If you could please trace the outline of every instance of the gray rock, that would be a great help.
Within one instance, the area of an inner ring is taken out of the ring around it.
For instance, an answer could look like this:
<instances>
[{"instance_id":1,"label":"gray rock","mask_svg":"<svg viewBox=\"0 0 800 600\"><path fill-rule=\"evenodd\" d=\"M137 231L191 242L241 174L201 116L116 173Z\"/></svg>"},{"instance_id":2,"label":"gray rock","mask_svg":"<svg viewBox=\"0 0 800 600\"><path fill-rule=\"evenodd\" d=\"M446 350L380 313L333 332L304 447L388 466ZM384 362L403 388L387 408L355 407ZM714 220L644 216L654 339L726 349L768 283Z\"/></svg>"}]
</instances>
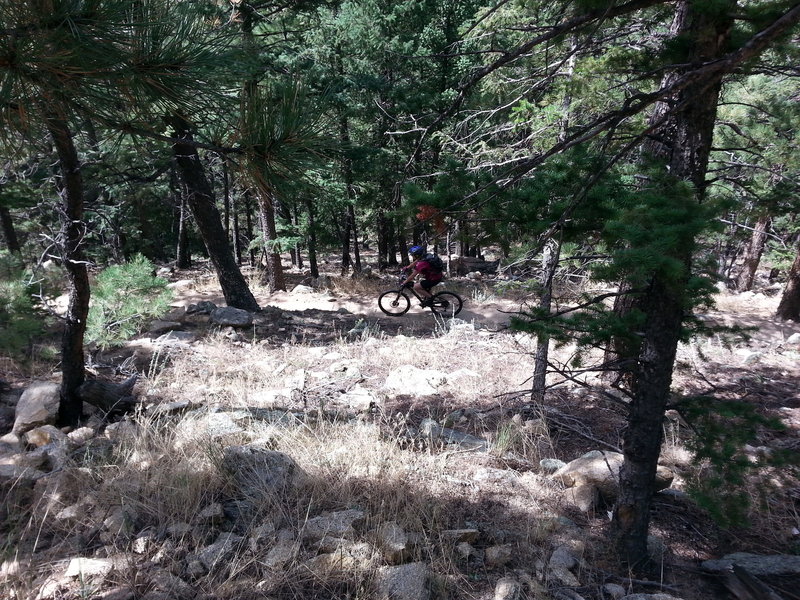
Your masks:
<instances>
[{"instance_id":1,"label":"gray rock","mask_svg":"<svg viewBox=\"0 0 800 600\"><path fill-rule=\"evenodd\" d=\"M256 444L250 444L242 446L229 446L223 449L222 469L231 476L236 483L241 494L246 497L255 500L261 497L270 496L288 487L297 485L308 477L292 458L283 453L270 450Z\"/></svg>"},{"instance_id":2,"label":"gray rock","mask_svg":"<svg viewBox=\"0 0 800 600\"><path fill-rule=\"evenodd\" d=\"M67 436L68 444L73 448L77 448L82 446L97 435L97 432L93 429L89 427L81 427L70 432Z\"/></svg>"},{"instance_id":3,"label":"gray rock","mask_svg":"<svg viewBox=\"0 0 800 600\"><path fill-rule=\"evenodd\" d=\"M243 542L244 538L232 533L222 533L214 543L198 552L196 557L209 572L216 566L226 562L226 559L236 550L237 546Z\"/></svg>"},{"instance_id":4,"label":"gray rock","mask_svg":"<svg viewBox=\"0 0 800 600\"><path fill-rule=\"evenodd\" d=\"M311 572L319 577L324 577L333 572L341 573L343 571L348 572L372 570L375 564L375 554L372 547L366 543L354 543L343 539L344 544L340 546L333 552L319 555L303 563Z\"/></svg>"},{"instance_id":5,"label":"gray rock","mask_svg":"<svg viewBox=\"0 0 800 600\"><path fill-rule=\"evenodd\" d=\"M221 523L225 517L224 509L221 503L215 502L202 509L197 515L197 520L202 523L215 524Z\"/></svg>"},{"instance_id":6,"label":"gray rock","mask_svg":"<svg viewBox=\"0 0 800 600\"><path fill-rule=\"evenodd\" d=\"M564 492L564 497L567 502L575 506L584 512L588 512L592 511L599 501L599 493L598 488L591 484L586 483L567 488Z\"/></svg>"},{"instance_id":7,"label":"gray rock","mask_svg":"<svg viewBox=\"0 0 800 600\"><path fill-rule=\"evenodd\" d=\"M463 448L481 450L486 451L489 446L487 441L477 437L451 429L440 426L437 422L432 419L424 419L420 425L420 434L423 436L432 440L439 440L449 444L457 445Z\"/></svg>"},{"instance_id":8,"label":"gray rock","mask_svg":"<svg viewBox=\"0 0 800 600\"><path fill-rule=\"evenodd\" d=\"M326 536L330 536L346 538L352 538L355 534L355 526L363 522L365 515L363 511L355 509L340 511L319 516L308 520L305 525L302 532L302 538L305 540L320 540Z\"/></svg>"},{"instance_id":9,"label":"gray rock","mask_svg":"<svg viewBox=\"0 0 800 600\"><path fill-rule=\"evenodd\" d=\"M497 568L502 567L509 563L513 556L513 549L511 544L504 544L487 547L484 552L484 564L490 568Z\"/></svg>"},{"instance_id":10,"label":"gray rock","mask_svg":"<svg viewBox=\"0 0 800 600\"><path fill-rule=\"evenodd\" d=\"M786 341L787 344L794 345L800 345L800 332L796 332L789 336L789 337Z\"/></svg>"},{"instance_id":11,"label":"gray rock","mask_svg":"<svg viewBox=\"0 0 800 600\"><path fill-rule=\"evenodd\" d=\"M251 326L253 322L253 316L248 311L231 307L218 307L211 312L211 322L220 326L243 327Z\"/></svg>"},{"instance_id":12,"label":"gray rock","mask_svg":"<svg viewBox=\"0 0 800 600\"><path fill-rule=\"evenodd\" d=\"M151 582L156 590L166 593L172 598L176 600L189 600L196 595L194 588L189 584L180 578L165 570L160 570L151 577Z\"/></svg>"},{"instance_id":13,"label":"gray rock","mask_svg":"<svg viewBox=\"0 0 800 600\"><path fill-rule=\"evenodd\" d=\"M800 555L759 555L750 553L740 552L727 555L717 560L708 560L701 563L702 568L711 572L726 572L731 570L734 565L744 568L754 576L800 576Z\"/></svg>"},{"instance_id":14,"label":"gray rock","mask_svg":"<svg viewBox=\"0 0 800 600\"><path fill-rule=\"evenodd\" d=\"M521 583L512 577L503 577L496 583L494 594L494 600L517 600L520 598L522 591L522 587Z\"/></svg>"},{"instance_id":15,"label":"gray rock","mask_svg":"<svg viewBox=\"0 0 800 600\"><path fill-rule=\"evenodd\" d=\"M407 394L413 396L423 396L434 395L442 388L447 385L447 375L439 371L427 369L421 369L413 365L403 365L390 372L383 386L391 392L398 394Z\"/></svg>"},{"instance_id":16,"label":"gray rock","mask_svg":"<svg viewBox=\"0 0 800 600\"><path fill-rule=\"evenodd\" d=\"M539 464L543 471L549 473L553 473L567 465L562 461L557 459L551 458L548 458L540 460Z\"/></svg>"},{"instance_id":17,"label":"gray rock","mask_svg":"<svg viewBox=\"0 0 800 600\"><path fill-rule=\"evenodd\" d=\"M218 307L213 302L209 301L202 301L195 304L191 304L186 307L186 314L210 314Z\"/></svg>"},{"instance_id":18,"label":"gray rock","mask_svg":"<svg viewBox=\"0 0 800 600\"><path fill-rule=\"evenodd\" d=\"M364 411L375 405L379 404L379 399L373 392L357 384L349 391L340 395L338 401L358 411Z\"/></svg>"},{"instance_id":19,"label":"gray rock","mask_svg":"<svg viewBox=\"0 0 800 600\"><path fill-rule=\"evenodd\" d=\"M150 323L148 330L150 334L159 335L167 332L176 330L181 328L182 324L178 322L174 321L155 320Z\"/></svg>"},{"instance_id":20,"label":"gray rock","mask_svg":"<svg viewBox=\"0 0 800 600\"><path fill-rule=\"evenodd\" d=\"M382 567L378 569L376 576L377 597L381 600L427 600L431 597L427 586L427 582L429 575L429 570L426 564L419 562L402 565Z\"/></svg>"},{"instance_id":21,"label":"gray rock","mask_svg":"<svg viewBox=\"0 0 800 600\"><path fill-rule=\"evenodd\" d=\"M262 562L267 567L273 569L279 569L297 557L300 549L300 544L289 530L280 530L277 535L277 542L267 553Z\"/></svg>"},{"instance_id":22,"label":"gray rock","mask_svg":"<svg viewBox=\"0 0 800 600\"><path fill-rule=\"evenodd\" d=\"M580 582L572 571L578 567L581 562L574 555L568 546L563 545L556 548L550 558L548 565L548 573L550 577L554 579L562 585L570 587L576 587L580 586Z\"/></svg>"},{"instance_id":23,"label":"gray rock","mask_svg":"<svg viewBox=\"0 0 800 600\"><path fill-rule=\"evenodd\" d=\"M626 595L626 591L624 587L620 585L612 583L608 583L603 586L603 590L605 594L614 600L619 600Z\"/></svg>"},{"instance_id":24,"label":"gray rock","mask_svg":"<svg viewBox=\"0 0 800 600\"><path fill-rule=\"evenodd\" d=\"M396 564L402 561L409 551L409 538L405 531L395 522L388 522L383 524L376 530L376 537L378 545L382 551L384 556L389 563Z\"/></svg>"},{"instance_id":25,"label":"gray rock","mask_svg":"<svg viewBox=\"0 0 800 600\"><path fill-rule=\"evenodd\" d=\"M57 416L60 396L60 384L48 382L33 382L22 394L16 406L15 417L12 433L21 434L39 426L54 424Z\"/></svg>"}]
</instances>

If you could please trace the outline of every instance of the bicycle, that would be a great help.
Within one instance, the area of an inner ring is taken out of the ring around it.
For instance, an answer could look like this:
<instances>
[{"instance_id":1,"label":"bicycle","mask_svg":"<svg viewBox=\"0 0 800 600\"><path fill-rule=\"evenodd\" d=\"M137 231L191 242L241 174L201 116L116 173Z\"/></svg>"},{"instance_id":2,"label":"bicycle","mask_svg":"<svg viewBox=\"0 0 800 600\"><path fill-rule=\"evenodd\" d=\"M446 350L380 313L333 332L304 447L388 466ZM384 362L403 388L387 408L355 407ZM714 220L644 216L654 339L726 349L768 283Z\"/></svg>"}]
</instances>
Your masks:
<instances>
[{"instance_id":1,"label":"bicycle","mask_svg":"<svg viewBox=\"0 0 800 600\"><path fill-rule=\"evenodd\" d=\"M425 300L413 289L413 283L409 282L398 289L384 292L378 297L379 308L386 314L390 316L402 316L411 308L411 300L405 291L407 289L421 302ZM441 291L431 297L428 306L434 314L451 317L458 315L463 306L463 300L457 294L447 291Z\"/></svg>"}]
</instances>

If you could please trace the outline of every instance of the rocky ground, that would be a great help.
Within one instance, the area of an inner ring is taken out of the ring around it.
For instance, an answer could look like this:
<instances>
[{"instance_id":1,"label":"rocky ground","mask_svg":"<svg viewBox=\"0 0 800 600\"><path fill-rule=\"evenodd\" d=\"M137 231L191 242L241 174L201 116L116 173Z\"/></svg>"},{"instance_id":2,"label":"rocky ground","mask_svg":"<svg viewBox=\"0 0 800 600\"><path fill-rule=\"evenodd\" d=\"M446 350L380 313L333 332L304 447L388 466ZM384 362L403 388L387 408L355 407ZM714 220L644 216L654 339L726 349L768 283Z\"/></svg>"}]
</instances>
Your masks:
<instances>
[{"instance_id":1,"label":"rocky ground","mask_svg":"<svg viewBox=\"0 0 800 600\"><path fill-rule=\"evenodd\" d=\"M390 281L313 281L295 274L290 292L257 296L264 310L248 315L218 309L224 304L207 272L174 272L169 275L178 298L172 311L121 348L91 354L94 375L119 381L136 373L137 416L120 419L89 407L84 427L66 433L52 426L56 385L44 383L19 397L32 381L21 371L7 374L0 413L0 483L5 495L1 577L9 598L247 598L584 598L728 598L737 584L758 599L758 582L741 583L751 574L786 598L798 597L791 581L800 576L800 488L794 471L772 471L753 479L752 527L721 529L684 492L696 473L683 442L691 432L676 414L667 424L661 485L652 516L652 555L661 570L649 580L629 578L606 555L607 511L616 491L612 476L624 420L624 405L604 392L568 383L553 389L545 406L531 405L525 393L534 340L507 330L507 320L520 304L494 297L484 283L449 283L468 300L458 320L444 321L417 307L399 319L379 313L374 298ZM786 430L755 438L745 454L753 460L773 450L800 451L800 326L772 321L774 294L721 295L710 321L758 327L749 341L703 340L681 347L674 385L684 393L743 399L785 424ZM763 498L757 491L768 483L774 491ZM563 348L555 359L568 360L570 348Z\"/></svg>"}]
</instances>

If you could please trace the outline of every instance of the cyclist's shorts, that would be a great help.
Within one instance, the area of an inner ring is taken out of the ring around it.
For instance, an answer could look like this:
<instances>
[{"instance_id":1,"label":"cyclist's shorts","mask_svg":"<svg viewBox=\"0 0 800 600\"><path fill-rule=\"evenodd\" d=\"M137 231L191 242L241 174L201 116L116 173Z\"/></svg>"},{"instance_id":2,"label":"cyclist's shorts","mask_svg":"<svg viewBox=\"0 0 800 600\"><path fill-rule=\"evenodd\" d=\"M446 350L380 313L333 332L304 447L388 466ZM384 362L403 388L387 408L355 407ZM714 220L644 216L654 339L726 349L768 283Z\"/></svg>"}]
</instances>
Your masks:
<instances>
[{"instance_id":1,"label":"cyclist's shorts","mask_svg":"<svg viewBox=\"0 0 800 600\"><path fill-rule=\"evenodd\" d=\"M433 287L441 282L441 280L439 281L432 281L425 279L420 282L421 287L427 291L430 291Z\"/></svg>"}]
</instances>

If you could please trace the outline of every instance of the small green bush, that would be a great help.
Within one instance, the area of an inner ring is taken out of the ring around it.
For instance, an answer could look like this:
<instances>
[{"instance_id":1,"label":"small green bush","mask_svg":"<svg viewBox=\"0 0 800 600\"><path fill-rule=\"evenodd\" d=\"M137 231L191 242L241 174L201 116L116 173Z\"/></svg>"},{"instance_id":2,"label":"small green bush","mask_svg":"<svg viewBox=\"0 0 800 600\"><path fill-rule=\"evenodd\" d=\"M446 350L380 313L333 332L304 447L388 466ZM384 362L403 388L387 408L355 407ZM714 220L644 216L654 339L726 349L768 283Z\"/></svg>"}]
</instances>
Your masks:
<instances>
[{"instance_id":1,"label":"small green bush","mask_svg":"<svg viewBox=\"0 0 800 600\"><path fill-rule=\"evenodd\" d=\"M140 332L148 320L161 315L168 310L172 297L172 291L166 288L166 281L153 275L153 265L143 255L136 255L130 263L109 267L98 275L92 294L92 303L87 323L86 341L102 348L116 345Z\"/></svg>"}]
</instances>

